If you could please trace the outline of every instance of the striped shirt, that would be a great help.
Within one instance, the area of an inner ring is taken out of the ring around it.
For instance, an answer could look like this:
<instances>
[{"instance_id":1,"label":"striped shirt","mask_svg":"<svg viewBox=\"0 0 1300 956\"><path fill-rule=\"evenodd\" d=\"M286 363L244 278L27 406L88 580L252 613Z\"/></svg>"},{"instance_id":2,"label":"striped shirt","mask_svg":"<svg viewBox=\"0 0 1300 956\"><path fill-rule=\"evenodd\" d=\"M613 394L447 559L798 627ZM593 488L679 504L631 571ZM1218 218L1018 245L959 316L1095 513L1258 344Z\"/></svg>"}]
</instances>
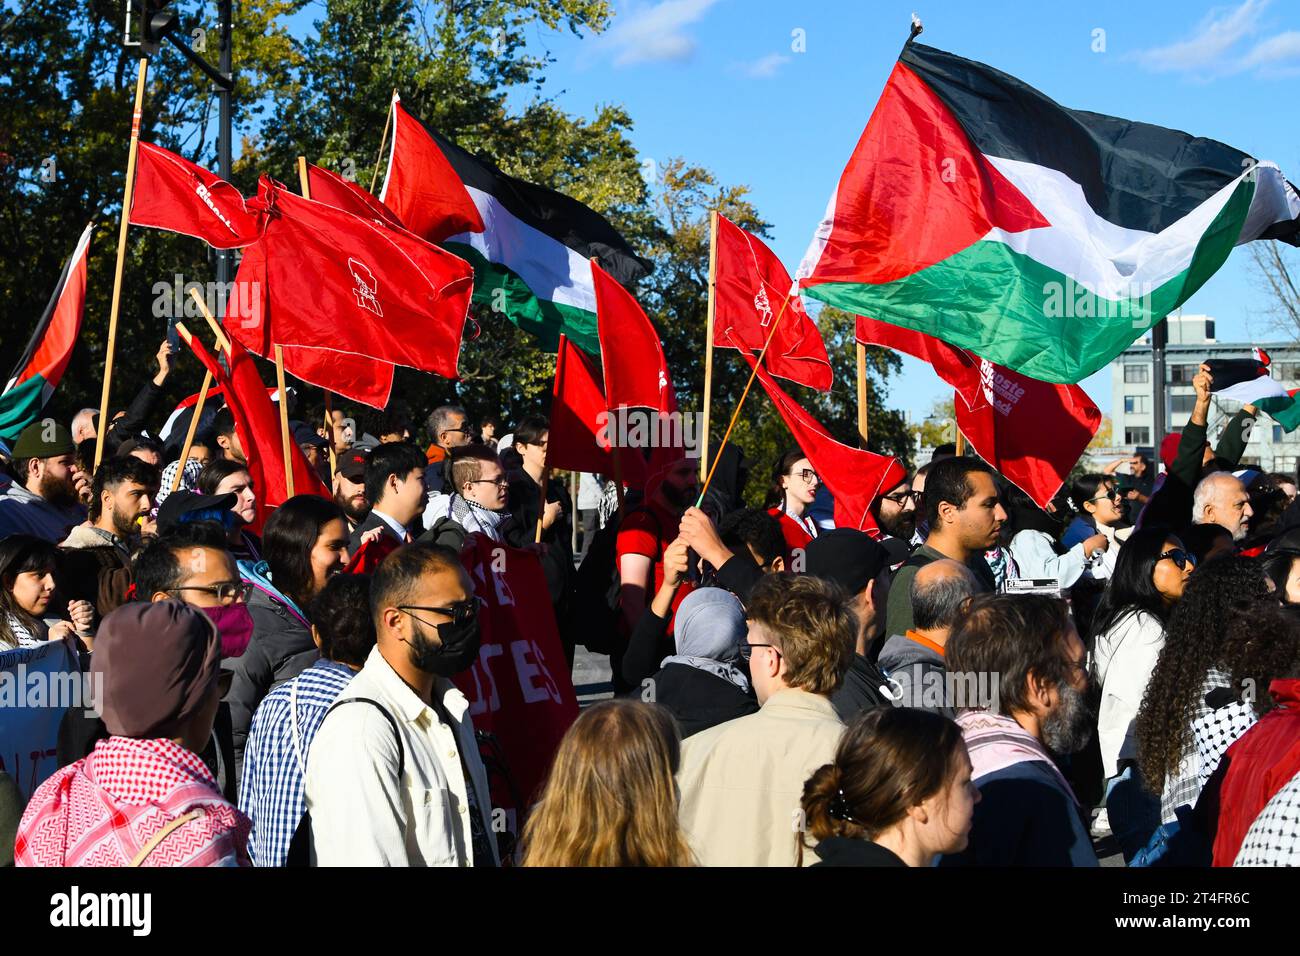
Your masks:
<instances>
[{"instance_id":1,"label":"striped shirt","mask_svg":"<svg viewBox=\"0 0 1300 956\"><path fill-rule=\"evenodd\" d=\"M307 753L330 705L356 674L350 667L322 658L293 679L274 689L261 701L253 717L244 753L244 771L239 796L239 808L254 822L249 841L249 854L256 867L284 866L292 838L306 808L303 782ZM292 702L296 703L296 727L297 743L295 747L295 725Z\"/></svg>"}]
</instances>

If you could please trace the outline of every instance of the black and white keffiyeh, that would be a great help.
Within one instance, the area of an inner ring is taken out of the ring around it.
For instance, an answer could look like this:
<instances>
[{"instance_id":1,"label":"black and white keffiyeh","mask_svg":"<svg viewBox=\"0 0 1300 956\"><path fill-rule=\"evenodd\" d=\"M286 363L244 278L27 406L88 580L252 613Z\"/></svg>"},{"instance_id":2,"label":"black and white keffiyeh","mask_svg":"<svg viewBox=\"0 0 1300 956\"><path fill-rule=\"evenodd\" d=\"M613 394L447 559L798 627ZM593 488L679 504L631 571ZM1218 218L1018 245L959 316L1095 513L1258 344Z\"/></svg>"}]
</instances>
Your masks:
<instances>
[{"instance_id":1,"label":"black and white keffiyeh","mask_svg":"<svg viewBox=\"0 0 1300 956\"><path fill-rule=\"evenodd\" d=\"M1234 863L1234 867L1300 867L1300 773L1289 781L1266 805L1247 832Z\"/></svg>"}]
</instances>

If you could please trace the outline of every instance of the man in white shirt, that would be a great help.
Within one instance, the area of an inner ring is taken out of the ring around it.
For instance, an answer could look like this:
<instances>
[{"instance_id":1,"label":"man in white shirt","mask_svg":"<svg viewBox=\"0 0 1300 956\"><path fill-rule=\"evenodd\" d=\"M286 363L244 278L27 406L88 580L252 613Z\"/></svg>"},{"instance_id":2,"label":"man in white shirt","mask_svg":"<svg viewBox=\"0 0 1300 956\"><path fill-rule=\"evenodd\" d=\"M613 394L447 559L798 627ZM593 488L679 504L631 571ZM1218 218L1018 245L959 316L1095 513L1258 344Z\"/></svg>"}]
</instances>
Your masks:
<instances>
[{"instance_id":1,"label":"man in white shirt","mask_svg":"<svg viewBox=\"0 0 1300 956\"><path fill-rule=\"evenodd\" d=\"M342 693L322 723L308 755L305 783L307 808L311 818L313 860L320 866L490 866L498 864L487 775L478 752L466 698L448 678L472 665L479 649L478 604L468 577L453 551L416 543L399 549L385 558L371 579L371 606L378 640L362 669Z\"/></svg>"}]
</instances>

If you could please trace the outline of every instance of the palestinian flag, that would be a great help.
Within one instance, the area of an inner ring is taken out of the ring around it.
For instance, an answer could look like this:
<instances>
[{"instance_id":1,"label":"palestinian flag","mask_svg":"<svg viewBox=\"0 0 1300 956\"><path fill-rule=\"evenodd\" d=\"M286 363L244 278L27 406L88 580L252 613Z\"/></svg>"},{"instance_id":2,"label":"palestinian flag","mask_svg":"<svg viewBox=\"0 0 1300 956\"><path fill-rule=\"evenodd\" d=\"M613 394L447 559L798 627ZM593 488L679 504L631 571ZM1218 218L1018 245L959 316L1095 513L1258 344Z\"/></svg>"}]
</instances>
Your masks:
<instances>
[{"instance_id":1,"label":"palestinian flag","mask_svg":"<svg viewBox=\"0 0 1300 956\"><path fill-rule=\"evenodd\" d=\"M0 394L0 439L11 444L23 429L36 420L60 381L70 359L82 322L87 281L87 251L94 223L87 225L63 270L49 302L27 346Z\"/></svg>"},{"instance_id":2,"label":"palestinian flag","mask_svg":"<svg viewBox=\"0 0 1300 956\"><path fill-rule=\"evenodd\" d=\"M931 335L1039 380L1071 384L1098 370L1200 288L1241 242L1270 237L1300 245L1300 196L1276 166L1217 142L1150 125L1062 107L1013 76L914 42L905 48L842 177L797 275L806 293L841 308Z\"/></svg>"},{"instance_id":3,"label":"palestinian flag","mask_svg":"<svg viewBox=\"0 0 1300 956\"><path fill-rule=\"evenodd\" d=\"M504 313L516 325L535 336L544 349L556 351L561 332L590 354L599 355L595 295L590 263L593 258L621 284L627 285L648 274L652 264L634 254L629 244L604 217L576 200L548 188L510 176L485 159L473 155L431 129L403 109L395 93L393 103L394 130L387 173L379 198L413 233L444 246L474 266L474 300Z\"/></svg>"},{"instance_id":4,"label":"palestinian flag","mask_svg":"<svg viewBox=\"0 0 1300 956\"><path fill-rule=\"evenodd\" d=\"M1289 389L1284 396L1264 398L1256 403L1258 408L1266 413L1271 417L1289 433L1300 427L1300 389Z\"/></svg>"},{"instance_id":5,"label":"palestinian flag","mask_svg":"<svg viewBox=\"0 0 1300 956\"><path fill-rule=\"evenodd\" d=\"M1205 362L1213 379L1211 390L1215 395L1244 403L1257 404L1266 398L1287 398L1287 391L1279 382L1271 377L1269 369L1270 359L1262 349L1255 348L1250 359L1210 359Z\"/></svg>"}]
</instances>

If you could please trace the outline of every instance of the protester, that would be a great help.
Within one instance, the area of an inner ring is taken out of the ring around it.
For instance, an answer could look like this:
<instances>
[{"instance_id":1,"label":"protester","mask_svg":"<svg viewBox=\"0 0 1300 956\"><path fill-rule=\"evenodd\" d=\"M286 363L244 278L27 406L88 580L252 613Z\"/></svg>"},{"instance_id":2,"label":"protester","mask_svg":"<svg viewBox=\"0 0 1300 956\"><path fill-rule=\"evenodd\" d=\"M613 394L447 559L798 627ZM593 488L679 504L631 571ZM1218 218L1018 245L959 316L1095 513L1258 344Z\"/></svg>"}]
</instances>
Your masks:
<instances>
[{"instance_id":1,"label":"protester","mask_svg":"<svg viewBox=\"0 0 1300 956\"><path fill-rule=\"evenodd\" d=\"M620 663L621 673L625 682L623 686L637 692L643 692L665 658L676 653L676 644L668 629L677 592L686 579L689 569L689 549L684 539L680 537L666 549L663 556L664 570L663 580L650 605L646 608L629 638Z\"/></svg>"},{"instance_id":2,"label":"protester","mask_svg":"<svg viewBox=\"0 0 1300 956\"><path fill-rule=\"evenodd\" d=\"M508 509L528 541L536 541L539 522L541 530L540 540L545 546L540 557L549 593L558 621L566 621L569 615L575 568L572 547L572 501L563 481L549 476L547 464L548 426L544 418L534 415L523 418L516 428L514 446L522 457L522 470L511 477L508 493ZM567 628L561 628L561 637L569 661L573 660L574 640Z\"/></svg>"},{"instance_id":3,"label":"protester","mask_svg":"<svg viewBox=\"0 0 1300 956\"><path fill-rule=\"evenodd\" d=\"M913 548L924 543L929 531L929 525L925 515L925 486L929 471L934 464L941 460L932 456L931 461L918 468L911 481L911 489L915 512L914 532L909 542Z\"/></svg>"},{"instance_id":4,"label":"protester","mask_svg":"<svg viewBox=\"0 0 1300 956\"><path fill-rule=\"evenodd\" d=\"M104 436L104 457L111 457L117 454L121 445L128 440L137 439L145 434L154 413L155 408L163 393L163 388L171 370L171 359L174 351L169 341L163 340L155 356L158 369L154 376L143 384L126 409L113 417Z\"/></svg>"},{"instance_id":5,"label":"protester","mask_svg":"<svg viewBox=\"0 0 1300 956\"><path fill-rule=\"evenodd\" d=\"M299 421L289 423L291 433L294 443L298 445L309 465L326 481L330 479L329 460L329 452L330 442L309 424Z\"/></svg>"},{"instance_id":6,"label":"protester","mask_svg":"<svg viewBox=\"0 0 1300 956\"><path fill-rule=\"evenodd\" d=\"M979 585L967 566L950 559L942 559L921 567L913 578L910 586L914 625L906 634L890 636L880 650L879 665L890 682L894 705L923 709L951 718L955 716L957 702L948 699L946 687L945 645L967 599L979 591Z\"/></svg>"},{"instance_id":7,"label":"protester","mask_svg":"<svg viewBox=\"0 0 1300 956\"><path fill-rule=\"evenodd\" d=\"M1089 559L1085 566L1085 577L1102 583L1112 575L1126 534L1122 530L1126 523L1122 504L1123 497L1114 478L1106 475L1085 474L1071 482L1068 503L1076 515L1060 541L1065 548L1072 548L1079 544L1094 541L1094 546L1089 551ZM1105 538L1105 547L1097 546L1094 540L1098 534Z\"/></svg>"},{"instance_id":8,"label":"protester","mask_svg":"<svg viewBox=\"0 0 1300 956\"><path fill-rule=\"evenodd\" d=\"M663 553L677 537L683 513L695 503L698 496L698 462L687 457L670 466L660 482L640 508L629 511L622 519L616 539L616 564L621 585L618 600L624 634L630 634L651 596L663 583ZM692 584L688 581L683 583L675 598L674 610L691 590Z\"/></svg>"},{"instance_id":9,"label":"protester","mask_svg":"<svg viewBox=\"0 0 1300 956\"><path fill-rule=\"evenodd\" d=\"M239 437L232 412L229 407L223 407L217 411L212 423L212 428L221 452L222 459L247 465L247 458Z\"/></svg>"},{"instance_id":10,"label":"protester","mask_svg":"<svg viewBox=\"0 0 1300 956\"><path fill-rule=\"evenodd\" d=\"M94 408L83 408L74 415L70 425L70 435L74 444L79 445L88 439L93 440L97 438L97 423L99 415L99 410Z\"/></svg>"},{"instance_id":11,"label":"protester","mask_svg":"<svg viewBox=\"0 0 1300 956\"><path fill-rule=\"evenodd\" d=\"M471 444L472 434L464 409L456 405L444 405L433 410L428 417L427 426L433 441L426 452L428 467L425 478L429 496L444 493L449 473L450 455L454 449Z\"/></svg>"},{"instance_id":12,"label":"protester","mask_svg":"<svg viewBox=\"0 0 1300 956\"><path fill-rule=\"evenodd\" d=\"M220 698L219 639L210 619L179 601L128 604L110 614L101 626L91 664L93 678L101 682L100 707L109 737L98 742L89 756L55 772L34 793L21 822L14 853L18 866L249 866L246 845L250 822L221 796L213 776L196 754L209 741Z\"/></svg>"},{"instance_id":13,"label":"protester","mask_svg":"<svg viewBox=\"0 0 1300 956\"><path fill-rule=\"evenodd\" d=\"M713 584L731 591L745 603L752 588L764 574L786 571L786 545L778 521L764 509L741 509L725 516L719 528L701 508L691 507L684 512L678 526L680 538L708 565L715 570ZM799 562L800 572L806 567L806 554Z\"/></svg>"},{"instance_id":14,"label":"protester","mask_svg":"<svg viewBox=\"0 0 1300 956\"><path fill-rule=\"evenodd\" d=\"M757 712L758 706L748 677L740 663L740 646L746 635L745 612L739 600L731 593L717 588L702 588L694 591L683 600L678 610L674 637L676 644L673 653L663 658L657 671L639 687L642 695L665 708L676 720L683 739L727 721ZM631 643L624 664L625 674L635 646ZM666 627L666 617L659 616L662 625ZM646 613L658 613L653 605Z\"/></svg>"},{"instance_id":15,"label":"protester","mask_svg":"<svg viewBox=\"0 0 1300 956\"><path fill-rule=\"evenodd\" d=\"M584 711L567 731L556 752L547 781L525 827L523 866L549 867L690 866L694 861L679 824L674 779L680 763L680 742L672 719L664 709L640 701L613 700L599 702Z\"/></svg>"},{"instance_id":16,"label":"protester","mask_svg":"<svg viewBox=\"0 0 1300 956\"><path fill-rule=\"evenodd\" d=\"M370 514L371 504L366 494L365 483L365 470L369 453L364 449L349 448L337 454L336 466L332 479L332 491L335 503L344 511L350 538Z\"/></svg>"},{"instance_id":17,"label":"protester","mask_svg":"<svg viewBox=\"0 0 1300 956\"><path fill-rule=\"evenodd\" d=\"M1269 802L1300 770L1300 748L1295 745L1300 736L1300 608L1274 604L1259 606L1253 624L1256 629L1256 648L1245 663L1251 678L1263 670L1268 679L1267 690L1253 697L1252 704L1260 718L1226 749L1216 775L1220 780L1207 784L1207 792L1217 784L1218 817L1213 844L1213 866L1230 866L1236 858L1248 829Z\"/></svg>"},{"instance_id":18,"label":"protester","mask_svg":"<svg viewBox=\"0 0 1300 956\"><path fill-rule=\"evenodd\" d=\"M1214 472L1201 479L1194 490L1192 520L1194 524L1217 524L1226 529L1236 542L1246 537L1253 512L1250 503L1250 497L1241 480L1226 472Z\"/></svg>"},{"instance_id":19,"label":"protester","mask_svg":"<svg viewBox=\"0 0 1300 956\"><path fill-rule=\"evenodd\" d=\"M228 697L231 707L237 766L242 766L244 744L257 705L275 685L298 675L318 657L307 609L331 576L342 571L350 559L343 512L331 501L312 495L297 495L279 506L264 526L264 562L253 565L241 561L240 574L254 588L247 603L255 626L249 646L233 664L234 677Z\"/></svg>"},{"instance_id":20,"label":"protester","mask_svg":"<svg viewBox=\"0 0 1300 956\"><path fill-rule=\"evenodd\" d=\"M1165 641L1165 626L1195 566L1194 560L1178 539L1157 528L1145 528L1133 534L1122 550L1092 622L1095 630L1093 669L1101 692L1097 731L1106 786L1106 822L1128 859L1132 858L1159 824L1159 810L1139 772L1135 723L1149 680Z\"/></svg>"},{"instance_id":21,"label":"protester","mask_svg":"<svg viewBox=\"0 0 1300 956\"><path fill-rule=\"evenodd\" d=\"M126 602L133 579L131 560L140 543L141 525L153 507L151 496L157 491L159 479L158 469L134 456L108 458L95 473L89 523L75 527L61 544L60 571L64 598L88 601L95 607L96 622Z\"/></svg>"},{"instance_id":22,"label":"protester","mask_svg":"<svg viewBox=\"0 0 1300 956\"><path fill-rule=\"evenodd\" d=\"M889 554L884 547L863 532L847 528L837 528L823 533L807 547L807 575L835 584L852 598L851 607L856 623L853 656L840 688L831 695L831 703L841 720L848 721L864 710L890 704L892 694L885 677L871 657L869 651L879 645L884 625L884 611L890 590Z\"/></svg>"},{"instance_id":23,"label":"protester","mask_svg":"<svg viewBox=\"0 0 1300 956\"><path fill-rule=\"evenodd\" d=\"M1245 708L1214 706L1209 702L1220 696L1235 697L1230 675L1236 662L1230 659L1228 637L1231 621L1252 602L1269 595L1268 582L1256 560L1228 556L1214 559L1199 567L1188 579L1183 595L1170 612L1164 642L1146 686L1134 727L1139 770L1149 790L1161 798L1161 823L1172 823L1180 806L1192 807L1226 747L1250 726L1255 717Z\"/></svg>"},{"instance_id":24,"label":"protester","mask_svg":"<svg viewBox=\"0 0 1300 956\"><path fill-rule=\"evenodd\" d=\"M1042 509L1020 489L1012 489L1007 498L1008 523L1012 526L1009 551L1022 579L1039 580L1052 579L1063 592L1070 589L1080 580L1094 555L1109 548L1111 539L1099 532L1068 547L1059 541L1062 535L1060 516L1068 506L1063 496L1048 503L1051 511Z\"/></svg>"},{"instance_id":25,"label":"protester","mask_svg":"<svg viewBox=\"0 0 1300 956\"><path fill-rule=\"evenodd\" d=\"M740 645L742 659L746 660L760 710L694 735L683 743L682 766L677 780L682 794L680 818L690 846L702 865L745 866L797 865L793 829L804 781L821 765L832 761L843 726L828 698L839 688L850 665L857 626L846 596L838 587L810 576L768 575L754 587L747 609L748 631L746 642Z\"/></svg>"},{"instance_id":26,"label":"protester","mask_svg":"<svg viewBox=\"0 0 1300 956\"><path fill-rule=\"evenodd\" d=\"M996 688L985 687L990 697L979 710L968 704L958 717L973 768L972 777L981 794L966 850L944 857L941 865L990 866L1097 866L1097 862L1081 807L1050 754L1068 755L1081 749L1090 737L1092 718L1086 703L1086 653L1064 602L1042 595L977 595L972 599L945 646L948 672L971 688L996 678Z\"/></svg>"},{"instance_id":27,"label":"protester","mask_svg":"<svg viewBox=\"0 0 1300 956\"><path fill-rule=\"evenodd\" d=\"M238 559L255 563L262 560L263 545L258 536L247 530L247 526L256 523L258 516L258 500L251 476L245 464L231 459L219 459L207 465L199 475L196 483L198 492L205 496L222 496L231 494L236 497L230 509L236 520L227 527L231 551Z\"/></svg>"},{"instance_id":28,"label":"protester","mask_svg":"<svg viewBox=\"0 0 1300 956\"><path fill-rule=\"evenodd\" d=\"M216 443L215 436L208 432L199 432L191 445L189 454L183 466L178 458L165 466L162 473L159 491L155 499L156 505L161 505L171 493L177 470L181 471L181 480L176 490L197 491L198 487L197 481L199 475L205 467L215 459L220 450Z\"/></svg>"},{"instance_id":29,"label":"protester","mask_svg":"<svg viewBox=\"0 0 1300 956\"><path fill-rule=\"evenodd\" d=\"M370 606L378 640L360 672L343 690L319 726L308 756L305 780L306 806L311 816L313 860L320 866L351 865L423 866L494 865L497 860L489 789L465 698L449 678L473 665L479 650L478 600L455 551L424 544L405 545L385 558L372 578ZM426 794L428 799L413 802L408 794Z\"/></svg>"},{"instance_id":30,"label":"protester","mask_svg":"<svg viewBox=\"0 0 1300 956\"><path fill-rule=\"evenodd\" d=\"M905 634L913 625L910 591L911 580L918 568L932 561L948 558L968 564L985 592L995 590L994 576L982 554L996 543L1002 524L1008 516L1000 504L992 469L986 464L972 457L960 456L943 460L930 467L924 479L926 520L930 530L925 541L902 566L896 575L887 608L886 635Z\"/></svg>"},{"instance_id":31,"label":"protester","mask_svg":"<svg viewBox=\"0 0 1300 956\"><path fill-rule=\"evenodd\" d=\"M779 519L786 544L788 563L792 554L798 549L804 549L818 533L818 528L807 513L814 500L821 481L808 459L799 448L787 452L778 460L767 502L768 513Z\"/></svg>"},{"instance_id":32,"label":"protester","mask_svg":"<svg viewBox=\"0 0 1300 956\"><path fill-rule=\"evenodd\" d=\"M312 742L330 706L364 664L377 639L369 606L370 580L368 576L347 574L332 576L311 604L312 637L322 656L299 675L275 688L261 701L254 715L244 751L244 771L238 807L253 821L248 850L255 867L285 866L293 836L305 812L304 775Z\"/></svg>"},{"instance_id":33,"label":"protester","mask_svg":"<svg viewBox=\"0 0 1300 956\"><path fill-rule=\"evenodd\" d=\"M499 419L493 416L485 416L480 423L478 443L490 448L495 449L498 443L498 433L502 431L502 425Z\"/></svg>"},{"instance_id":34,"label":"protester","mask_svg":"<svg viewBox=\"0 0 1300 956\"><path fill-rule=\"evenodd\" d=\"M816 770L804 785L801 805L805 832L799 834L799 859L802 866L804 848L811 848L819 861L811 866L931 866L939 855L960 853L967 847L974 809L981 796L971 779L972 769L960 728L948 718L909 708L889 708L867 712L851 722L838 744L834 761Z\"/></svg>"},{"instance_id":35,"label":"protester","mask_svg":"<svg viewBox=\"0 0 1300 956\"><path fill-rule=\"evenodd\" d=\"M884 533L880 540L891 555L891 566L897 566L910 554L912 537L916 530L917 508L917 495L911 490L911 479L905 477L892 488L887 490L877 498L873 506L873 516Z\"/></svg>"},{"instance_id":36,"label":"protester","mask_svg":"<svg viewBox=\"0 0 1300 956\"><path fill-rule=\"evenodd\" d=\"M67 429L48 420L34 422L22 430L13 446L11 468L15 478L0 494L0 539L16 534L30 534L54 543L65 540L72 528L85 520L86 513L79 500L79 488L89 488L90 478L76 465L75 448Z\"/></svg>"},{"instance_id":37,"label":"protester","mask_svg":"<svg viewBox=\"0 0 1300 956\"><path fill-rule=\"evenodd\" d=\"M424 522L427 530L420 540L459 551L469 533L481 533L495 541L516 544L523 543L524 529L518 526L507 509L509 482L497 454L481 446L469 446L455 449L450 456L449 479L450 492L436 495L429 503L424 513Z\"/></svg>"},{"instance_id":38,"label":"protester","mask_svg":"<svg viewBox=\"0 0 1300 956\"><path fill-rule=\"evenodd\" d=\"M371 504L369 515L350 533L349 550L354 554L360 549L365 533L377 529L394 544L408 543L425 530L419 519L427 503L424 471L427 464L417 447L401 442L379 444L369 455L365 464L365 497Z\"/></svg>"},{"instance_id":39,"label":"protester","mask_svg":"<svg viewBox=\"0 0 1300 956\"><path fill-rule=\"evenodd\" d=\"M1194 524L1185 529L1180 537L1185 547L1196 559L1198 566L1213 558L1235 554L1236 545L1229 531L1216 523L1202 524Z\"/></svg>"},{"instance_id":40,"label":"protester","mask_svg":"<svg viewBox=\"0 0 1300 956\"><path fill-rule=\"evenodd\" d=\"M94 621L94 608L89 602L73 600L68 606L69 619L48 624L44 617L55 591L58 553L52 544L33 535L12 534L0 540L0 650L37 646L48 640L60 640L87 635Z\"/></svg>"}]
</instances>

